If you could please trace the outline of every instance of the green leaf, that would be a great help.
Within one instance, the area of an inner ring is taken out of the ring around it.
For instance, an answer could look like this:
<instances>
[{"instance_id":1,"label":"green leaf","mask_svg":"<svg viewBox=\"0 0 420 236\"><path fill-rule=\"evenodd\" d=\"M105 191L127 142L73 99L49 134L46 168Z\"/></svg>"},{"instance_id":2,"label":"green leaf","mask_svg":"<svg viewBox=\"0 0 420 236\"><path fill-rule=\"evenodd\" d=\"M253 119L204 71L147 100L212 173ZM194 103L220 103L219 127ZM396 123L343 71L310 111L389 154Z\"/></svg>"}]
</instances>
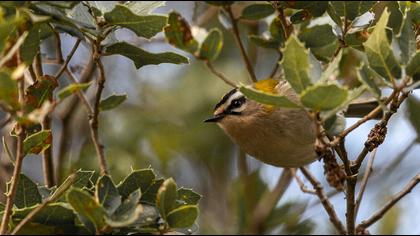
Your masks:
<instances>
[{"instance_id":1,"label":"green leaf","mask_svg":"<svg viewBox=\"0 0 420 236\"><path fill-rule=\"evenodd\" d=\"M260 47L266 48L270 48L277 49L279 46L279 42L273 39L267 39L263 37L256 35L249 35L249 40L256 45Z\"/></svg>"},{"instance_id":2,"label":"green leaf","mask_svg":"<svg viewBox=\"0 0 420 236\"><path fill-rule=\"evenodd\" d=\"M345 43L346 45L359 50L362 51L364 51L363 43L368 39L367 34L362 31L363 30L352 33L347 33L345 36Z\"/></svg>"},{"instance_id":3,"label":"green leaf","mask_svg":"<svg viewBox=\"0 0 420 236\"><path fill-rule=\"evenodd\" d=\"M152 169L141 169L143 170L138 170L134 171L123 180L117 187L120 194L123 198L125 198L133 192L139 189L141 190L141 193L144 193L153 183L156 177Z\"/></svg>"},{"instance_id":4,"label":"green leaf","mask_svg":"<svg viewBox=\"0 0 420 236\"><path fill-rule=\"evenodd\" d=\"M169 43L178 48L193 54L197 51L198 47L198 42L193 38L188 22L178 13L173 11L169 14L168 21L168 25L164 28L165 36Z\"/></svg>"},{"instance_id":5,"label":"green leaf","mask_svg":"<svg viewBox=\"0 0 420 236\"><path fill-rule=\"evenodd\" d=\"M189 62L187 58L178 54L170 52L158 53L152 53L145 51L142 49L124 42L119 42L106 47L106 53L110 54L110 55L114 54L118 54L127 57L133 61L137 69L138 69L146 65L155 65L163 63L182 64L188 64Z\"/></svg>"},{"instance_id":6,"label":"green leaf","mask_svg":"<svg viewBox=\"0 0 420 236\"><path fill-rule=\"evenodd\" d=\"M189 205L197 205L202 197L201 195L193 191L192 189L191 189L182 188L178 189L178 195L179 199Z\"/></svg>"},{"instance_id":7,"label":"green leaf","mask_svg":"<svg viewBox=\"0 0 420 236\"><path fill-rule=\"evenodd\" d=\"M212 61L216 60L220 53L223 47L223 39L222 32L218 29L212 29L209 33L206 38L203 42L200 48L199 57L200 58L207 60Z\"/></svg>"},{"instance_id":8,"label":"green leaf","mask_svg":"<svg viewBox=\"0 0 420 236\"><path fill-rule=\"evenodd\" d=\"M191 227L194 223L198 216L198 207L196 206L186 205L188 206L181 206L174 210L170 212L167 216L166 220L171 228L184 228Z\"/></svg>"},{"instance_id":9,"label":"green leaf","mask_svg":"<svg viewBox=\"0 0 420 236\"><path fill-rule=\"evenodd\" d=\"M20 55L23 61L26 65L32 65L33 60L39 51L40 47L40 25L34 25L29 31L27 36L25 40L20 49Z\"/></svg>"},{"instance_id":10,"label":"green leaf","mask_svg":"<svg viewBox=\"0 0 420 236\"><path fill-rule=\"evenodd\" d=\"M96 22L90 11L90 9L83 3L81 2L78 4L67 13L68 17L70 18L79 25L80 25L84 28L95 30L96 28Z\"/></svg>"},{"instance_id":11,"label":"green leaf","mask_svg":"<svg viewBox=\"0 0 420 236\"><path fill-rule=\"evenodd\" d=\"M241 17L242 19L253 20L258 20L266 17L274 13L275 10L271 4L253 4L248 6L243 9Z\"/></svg>"},{"instance_id":12,"label":"green leaf","mask_svg":"<svg viewBox=\"0 0 420 236\"><path fill-rule=\"evenodd\" d=\"M306 10L301 10L295 13L290 17L290 21L294 24L298 24L303 22L309 19L310 17L310 15L308 11Z\"/></svg>"},{"instance_id":13,"label":"green leaf","mask_svg":"<svg viewBox=\"0 0 420 236\"><path fill-rule=\"evenodd\" d=\"M420 5L418 4L412 4L411 7L410 12L412 16L412 19L413 23L417 25L420 24Z\"/></svg>"},{"instance_id":14,"label":"green leaf","mask_svg":"<svg viewBox=\"0 0 420 236\"><path fill-rule=\"evenodd\" d=\"M14 203L17 208L24 208L33 206L42 202L42 198L38 191L38 186L24 174L20 174L20 180L19 180L16 192L16 196L14 202Z\"/></svg>"},{"instance_id":15,"label":"green leaf","mask_svg":"<svg viewBox=\"0 0 420 236\"><path fill-rule=\"evenodd\" d=\"M70 208L68 204L64 203L51 203L47 205L32 218L31 222L52 226L67 226L74 225L76 215L74 214L72 209ZM13 220L21 220L38 206L26 207L28 208L18 209L13 211Z\"/></svg>"},{"instance_id":16,"label":"green leaf","mask_svg":"<svg viewBox=\"0 0 420 236\"><path fill-rule=\"evenodd\" d=\"M100 110L103 111L109 110L115 108L125 101L127 97L127 95L125 94L118 95L114 94L106 98L100 102Z\"/></svg>"},{"instance_id":17,"label":"green leaf","mask_svg":"<svg viewBox=\"0 0 420 236\"><path fill-rule=\"evenodd\" d=\"M165 6L165 1L130 1L127 5L128 8L134 13L138 15L146 15L152 12L156 9L162 6Z\"/></svg>"},{"instance_id":18,"label":"green leaf","mask_svg":"<svg viewBox=\"0 0 420 236\"><path fill-rule=\"evenodd\" d=\"M38 186L38 191L42 197L43 201L44 199L48 199L56 190L57 188L56 186L52 186L54 187L49 188L46 186Z\"/></svg>"},{"instance_id":19,"label":"green leaf","mask_svg":"<svg viewBox=\"0 0 420 236\"><path fill-rule=\"evenodd\" d=\"M149 39L154 36L158 33L162 31L165 26L167 22L167 18L165 16L153 15L141 16L137 15L130 11L130 9L123 5L117 4L111 12L105 13L104 17L107 22L111 25L117 25L131 30L136 33L137 36L142 37Z\"/></svg>"},{"instance_id":20,"label":"green leaf","mask_svg":"<svg viewBox=\"0 0 420 236\"><path fill-rule=\"evenodd\" d=\"M340 29L342 25L342 21L340 17L331 3L331 1L330 1L327 8L327 12L331 19L336 23L339 27Z\"/></svg>"},{"instance_id":21,"label":"green leaf","mask_svg":"<svg viewBox=\"0 0 420 236\"><path fill-rule=\"evenodd\" d=\"M411 59L407 66L406 71L407 75L412 76L414 80L420 80L420 51L417 51L415 55Z\"/></svg>"},{"instance_id":22,"label":"green leaf","mask_svg":"<svg viewBox=\"0 0 420 236\"><path fill-rule=\"evenodd\" d=\"M299 105L298 105L291 101L285 96L271 94L248 87L244 86L240 86L240 91L248 98L256 101L260 103L284 108L299 108Z\"/></svg>"},{"instance_id":23,"label":"green leaf","mask_svg":"<svg viewBox=\"0 0 420 236\"><path fill-rule=\"evenodd\" d=\"M312 16L318 17L322 16L325 11L327 10L328 2L324 1L296 1L294 2L290 1L286 3L291 7L295 9L304 9L308 11Z\"/></svg>"},{"instance_id":24,"label":"green leaf","mask_svg":"<svg viewBox=\"0 0 420 236\"><path fill-rule=\"evenodd\" d=\"M119 194L118 190L109 176L105 175L99 178L96 185L95 195L97 200L105 209L108 214L108 215L112 215L117 209L120 206L121 202L121 197Z\"/></svg>"},{"instance_id":25,"label":"green leaf","mask_svg":"<svg viewBox=\"0 0 420 236\"><path fill-rule=\"evenodd\" d=\"M420 103L419 99L415 98L414 96L410 96L407 100L408 110L408 116L412 126L413 126L416 131L417 135L417 141L420 142L420 112L419 114L420 107Z\"/></svg>"},{"instance_id":26,"label":"green leaf","mask_svg":"<svg viewBox=\"0 0 420 236\"><path fill-rule=\"evenodd\" d=\"M16 33L16 27L19 22L19 18L15 18L13 19L4 20L0 21L0 53L2 52L6 44L8 37Z\"/></svg>"},{"instance_id":27,"label":"green leaf","mask_svg":"<svg viewBox=\"0 0 420 236\"><path fill-rule=\"evenodd\" d=\"M152 205L156 204L156 197L159 189L162 184L163 184L164 180L165 179L159 178L161 179L156 179L151 186L150 186L142 193L141 202L144 202Z\"/></svg>"},{"instance_id":28,"label":"green leaf","mask_svg":"<svg viewBox=\"0 0 420 236\"><path fill-rule=\"evenodd\" d=\"M97 230L102 229L106 224L104 218L106 214L104 209L95 201L93 197L86 192L80 189L76 188L71 188L66 195L66 199L77 213L79 217L82 217L92 222L95 226Z\"/></svg>"},{"instance_id":29,"label":"green leaf","mask_svg":"<svg viewBox=\"0 0 420 236\"><path fill-rule=\"evenodd\" d=\"M45 3L50 5L53 6L66 9L70 9L72 8L80 2L78 1L45 1Z\"/></svg>"},{"instance_id":30,"label":"green leaf","mask_svg":"<svg viewBox=\"0 0 420 236\"><path fill-rule=\"evenodd\" d=\"M77 83L71 84L60 90L57 94L58 98L62 100L63 99L79 91L81 91L87 89L92 83L93 82L88 82L86 83Z\"/></svg>"},{"instance_id":31,"label":"green leaf","mask_svg":"<svg viewBox=\"0 0 420 236\"><path fill-rule=\"evenodd\" d=\"M25 111L28 113L34 110L35 109L40 108L45 101L52 101L53 96L53 92L56 87L58 87L58 82L56 78L52 76L46 75L45 76L39 77L35 83L27 88L26 92L25 101Z\"/></svg>"},{"instance_id":32,"label":"green leaf","mask_svg":"<svg viewBox=\"0 0 420 236\"><path fill-rule=\"evenodd\" d=\"M358 70L357 76L359 81L366 86L369 91L376 97L379 98L381 97L381 91L377 85L376 84L374 79L374 75L372 71L365 65L361 65L363 66L359 69Z\"/></svg>"},{"instance_id":33,"label":"green leaf","mask_svg":"<svg viewBox=\"0 0 420 236\"><path fill-rule=\"evenodd\" d=\"M386 25L390 14L386 11L384 11L373 32L366 42L363 44L367 55L370 67L387 80L392 82L396 78L400 78L401 74L401 69L393 54L392 49L387 39L386 32Z\"/></svg>"},{"instance_id":34,"label":"green leaf","mask_svg":"<svg viewBox=\"0 0 420 236\"><path fill-rule=\"evenodd\" d=\"M404 17L400 32L397 36L397 41L401 51L401 60L402 64L407 65L407 64L414 55L416 51L416 36L412 26L411 16L409 12L404 16Z\"/></svg>"},{"instance_id":35,"label":"green leaf","mask_svg":"<svg viewBox=\"0 0 420 236\"><path fill-rule=\"evenodd\" d=\"M130 194L118 208L112 216L106 218L106 223L112 227L118 228L123 227L127 227L135 223L140 217L143 211L143 207L142 206L139 202L141 196L141 192L140 190L136 190L136 191Z\"/></svg>"},{"instance_id":36,"label":"green leaf","mask_svg":"<svg viewBox=\"0 0 420 236\"><path fill-rule=\"evenodd\" d=\"M30 153L34 154L38 154L44 151L49 147L50 147L52 140L52 135L51 130L43 130L29 136L24 140L23 145L23 150L25 154L29 154Z\"/></svg>"},{"instance_id":37,"label":"green leaf","mask_svg":"<svg viewBox=\"0 0 420 236\"><path fill-rule=\"evenodd\" d=\"M341 88L337 85L333 84L328 85L322 84L322 85L318 84L307 88L302 92L301 97L301 101L303 105L316 111L321 111L330 110L335 108L342 104L348 97L348 93L347 89Z\"/></svg>"},{"instance_id":38,"label":"green leaf","mask_svg":"<svg viewBox=\"0 0 420 236\"><path fill-rule=\"evenodd\" d=\"M328 66L324 72L322 73L320 79L319 77L319 81L323 81L324 82L328 81L329 78L339 69L339 65L342 57L342 51L339 52L339 53L334 59Z\"/></svg>"},{"instance_id":39,"label":"green leaf","mask_svg":"<svg viewBox=\"0 0 420 236\"><path fill-rule=\"evenodd\" d=\"M175 182L172 178L168 178L170 179L165 180L161 186L160 187L158 192L156 201L156 205L159 210L160 213L164 220L168 215L168 213L175 209L177 205L178 194L177 190L177 186Z\"/></svg>"},{"instance_id":40,"label":"green leaf","mask_svg":"<svg viewBox=\"0 0 420 236\"><path fill-rule=\"evenodd\" d=\"M387 2L383 2L386 4L385 6L389 12L390 14L387 26L392 29L392 32L396 35L400 32L401 26L403 22L403 18L404 16L400 8L398 1L389 1Z\"/></svg>"},{"instance_id":41,"label":"green leaf","mask_svg":"<svg viewBox=\"0 0 420 236\"><path fill-rule=\"evenodd\" d=\"M373 1L331 1L331 4L335 11L339 16L345 17L349 20L353 20L357 17L363 14L371 9L375 2Z\"/></svg>"},{"instance_id":42,"label":"green leaf","mask_svg":"<svg viewBox=\"0 0 420 236\"><path fill-rule=\"evenodd\" d=\"M329 25L316 25L316 26L302 30L298 37L301 42L305 43L305 46L311 48L318 47L322 47L328 45L332 43L336 40L336 36L333 34L332 27Z\"/></svg>"},{"instance_id":43,"label":"green leaf","mask_svg":"<svg viewBox=\"0 0 420 236\"><path fill-rule=\"evenodd\" d=\"M271 35L276 42L278 42L278 45L283 45L285 41L286 37L285 34L280 18L276 17L277 18L274 18L270 24L269 29Z\"/></svg>"},{"instance_id":44,"label":"green leaf","mask_svg":"<svg viewBox=\"0 0 420 236\"><path fill-rule=\"evenodd\" d=\"M295 35L291 35L287 41L285 47L282 51L283 55L283 59L280 63L284 70L285 79L289 82L293 89L298 93L304 90L307 86L311 85L309 74L309 65L308 52L305 48L302 43L299 42Z\"/></svg>"},{"instance_id":45,"label":"green leaf","mask_svg":"<svg viewBox=\"0 0 420 236\"><path fill-rule=\"evenodd\" d=\"M332 136L336 136L340 134L345 128L346 122L346 117L343 115L334 115L332 116L326 120L325 119L324 125L323 125L327 133L328 134Z\"/></svg>"},{"instance_id":46,"label":"green leaf","mask_svg":"<svg viewBox=\"0 0 420 236\"><path fill-rule=\"evenodd\" d=\"M361 96L366 90L366 87L364 86L360 86L355 88L349 92L347 97L344 102L343 102L338 106L337 106L333 109L326 112L322 113L321 114L322 119L326 120L335 115L340 111L344 110L345 108L349 106L349 104L357 98Z\"/></svg>"},{"instance_id":47,"label":"green leaf","mask_svg":"<svg viewBox=\"0 0 420 236\"><path fill-rule=\"evenodd\" d=\"M80 189L87 188L93 185L91 179L94 173L94 171L88 171L78 170L76 173L76 177L73 184L73 187L80 188ZM64 182L68 181L68 179L67 178Z\"/></svg>"},{"instance_id":48,"label":"green leaf","mask_svg":"<svg viewBox=\"0 0 420 236\"><path fill-rule=\"evenodd\" d=\"M4 104L9 107L13 109L18 109L19 107L18 94L18 88L16 80L12 79L9 71L4 70L0 70L0 104Z\"/></svg>"}]
</instances>

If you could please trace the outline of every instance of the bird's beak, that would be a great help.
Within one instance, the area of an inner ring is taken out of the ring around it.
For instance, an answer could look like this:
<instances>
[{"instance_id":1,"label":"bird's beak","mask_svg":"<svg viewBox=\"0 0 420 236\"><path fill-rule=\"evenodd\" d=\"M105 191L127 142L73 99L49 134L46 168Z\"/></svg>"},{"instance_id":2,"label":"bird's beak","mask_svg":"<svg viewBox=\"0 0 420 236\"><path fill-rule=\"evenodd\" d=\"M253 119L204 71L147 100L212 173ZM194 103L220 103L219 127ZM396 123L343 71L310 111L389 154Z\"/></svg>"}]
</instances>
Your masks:
<instances>
[{"instance_id":1,"label":"bird's beak","mask_svg":"<svg viewBox=\"0 0 420 236\"><path fill-rule=\"evenodd\" d=\"M217 122L224 118L225 116L225 114L221 113L222 114L217 114L203 121L206 122Z\"/></svg>"}]
</instances>

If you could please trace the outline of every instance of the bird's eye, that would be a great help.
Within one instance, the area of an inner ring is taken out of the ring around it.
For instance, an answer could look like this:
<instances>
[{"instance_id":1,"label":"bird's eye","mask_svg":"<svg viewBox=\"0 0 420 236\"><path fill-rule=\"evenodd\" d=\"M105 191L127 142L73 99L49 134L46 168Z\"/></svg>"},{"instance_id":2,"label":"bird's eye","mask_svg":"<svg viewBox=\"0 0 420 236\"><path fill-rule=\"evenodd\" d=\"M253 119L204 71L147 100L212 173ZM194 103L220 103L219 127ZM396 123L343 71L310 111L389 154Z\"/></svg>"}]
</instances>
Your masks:
<instances>
[{"instance_id":1,"label":"bird's eye","mask_svg":"<svg viewBox=\"0 0 420 236\"><path fill-rule=\"evenodd\" d=\"M233 100L231 105L232 105L233 108L237 108L241 106L242 105L242 101L238 99L234 100Z\"/></svg>"}]
</instances>

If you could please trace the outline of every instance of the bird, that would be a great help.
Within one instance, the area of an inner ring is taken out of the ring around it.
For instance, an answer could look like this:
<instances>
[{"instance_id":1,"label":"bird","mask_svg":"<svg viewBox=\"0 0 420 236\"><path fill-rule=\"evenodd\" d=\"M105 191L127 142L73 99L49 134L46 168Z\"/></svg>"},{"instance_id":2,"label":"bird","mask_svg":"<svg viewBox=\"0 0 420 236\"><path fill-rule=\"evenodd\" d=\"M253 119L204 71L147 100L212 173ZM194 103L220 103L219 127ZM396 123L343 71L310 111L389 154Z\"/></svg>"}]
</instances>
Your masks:
<instances>
[{"instance_id":1,"label":"bird","mask_svg":"<svg viewBox=\"0 0 420 236\"><path fill-rule=\"evenodd\" d=\"M247 98L240 92L238 88L234 88L222 97L222 99L215 105L213 116L205 120L205 122L215 122L231 139L235 143L248 154L263 162L277 167L292 168L304 166L313 162L318 159L314 149L316 137L316 133L314 124L311 120L306 111L302 109L284 108L278 108L268 105L262 104ZM299 99L297 94L291 87L287 81L275 79L264 79L253 84L253 88L267 93L283 95L287 97L293 102L298 103Z\"/></svg>"},{"instance_id":2,"label":"bird","mask_svg":"<svg viewBox=\"0 0 420 236\"><path fill-rule=\"evenodd\" d=\"M269 105L259 103L246 97L238 88L234 88L224 95L216 105L212 116L204 121L216 123L230 138L236 144L249 155L267 164L278 167L289 168L298 168L309 164L319 159L315 149L316 135L315 124L304 109L288 108L280 108ZM300 103L298 95L287 81L269 78L256 82L252 84L253 88L270 94L276 94L285 96L290 100L298 104ZM364 114L366 114L376 106L379 102L373 101L353 103L347 110L357 114L346 113L346 117L360 117Z\"/></svg>"}]
</instances>

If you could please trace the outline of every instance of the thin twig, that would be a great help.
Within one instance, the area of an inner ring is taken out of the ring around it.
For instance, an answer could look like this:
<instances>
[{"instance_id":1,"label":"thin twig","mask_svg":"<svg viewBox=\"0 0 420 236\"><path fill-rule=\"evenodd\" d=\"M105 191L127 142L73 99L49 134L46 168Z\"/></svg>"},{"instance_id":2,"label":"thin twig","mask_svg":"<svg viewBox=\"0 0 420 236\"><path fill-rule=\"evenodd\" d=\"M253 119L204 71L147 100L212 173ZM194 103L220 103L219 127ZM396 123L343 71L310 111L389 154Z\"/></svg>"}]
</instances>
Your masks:
<instances>
[{"instance_id":1,"label":"thin twig","mask_svg":"<svg viewBox=\"0 0 420 236\"><path fill-rule=\"evenodd\" d=\"M269 76L269 78L273 78L276 74L279 68L280 68L279 63L280 59L281 61L282 56L280 55L278 60L276 61L275 65L272 70Z\"/></svg>"},{"instance_id":2,"label":"thin twig","mask_svg":"<svg viewBox=\"0 0 420 236\"><path fill-rule=\"evenodd\" d=\"M346 230L344 226L340 220L339 219L335 211L333 206L329 200L328 199L325 192L324 191L321 184L319 182L306 167L301 167L300 169L305 177L308 179L313 186L315 190L317 195L325 209L328 215L330 220L336 229L340 234L344 235L346 234Z\"/></svg>"},{"instance_id":3,"label":"thin twig","mask_svg":"<svg viewBox=\"0 0 420 236\"><path fill-rule=\"evenodd\" d=\"M43 174L45 185L50 188L51 187L55 185L54 180L53 156L52 152L53 148L53 142L51 139L51 143L50 145L42 154ZM40 50L34 60L34 64L36 69L36 73L31 73L32 81L37 81L38 78L43 76L42 63L42 59L40 55ZM41 125L43 130L50 130L51 126L51 119L49 114L48 113L43 120ZM29 67L33 68L32 66Z\"/></svg>"},{"instance_id":4,"label":"thin twig","mask_svg":"<svg viewBox=\"0 0 420 236\"><path fill-rule=\"evenodd\" d=\"M309 189L307 188L302 180L298 175L297 176L296 170L295 168L291 168L291 173L294 178L299 186L302 192L310 194L312 194L316 195L316 191L313 189Z\"/></svg>"},{"instance_id":5,"label":"thin twig","mask_svg":"<svg viewBox=\"0 0 420 236\"><path fill-rule=\"evenodd\" d=\"M94 110L93 114L90 118L91 137L95 147L98 157L102 176L108 174L108 169L104 153L104 149L103 145L99 142L98 125L98 119L100 111L99 107L102 93L106 79L105 78L105 72L104 67L100 59L98 54L94 56L97 65L99 69L100 74L97 80L97 88L95 96Z\"/></svg>"},{"instance_id":6,"label":"thin twig","mask_svg":"<svg viewBox=\"0 0 420 236\"><path fill-rule=\"evenodd\" d=\"M420 182L420 174L417 174L417 175L413 177L409 183L399 192L392 197L384 206L367 219L363 221L357 226L358 232L370 226L382 218L388 210L389 210L401 199L406 195L411 192L414 187Z\"/></svg>"},{"instance_id":7,"label":"thin twig","mask_svg":"<svg viewBox=\"0 0 420 236\"><path fill-rule=\"evenodd\" d=\"M39 51L35 57L34 59L34 63L36 78L43 76L44 72L43 74L42 61L41 52L39 49Z\"/></svg>"},{"instance_id":8,"label":"thin twig","mask_svg":"<svg viewBox=\"0 0 420 236\"><path fill-rule=\"evenodd\" d=\"M374 119L377 115L382 110L382 106L380 105L377 106L377 107L368 114L362 118L357 121L357 122L340 133L331 143L331 145L336 145L338 144L340 139L344 138L346 136L355 129L369 120ZM383 104L386 105L390 103L398 93L395 89Z\"/></svg>"},{"instance_id":9,"label":"thin twig","mask_svg":"<svg viewBox=\"0 0 420 236\"><path fill-rule=\"evenodd\" d=\"M207 60L205 63L209 70L215 75L227 84L235 88L239 87L234 83L234 82L230 80L222 73L216 70L213 66L211 62Z\"/></svg>"},{"instance_id":10,"label":"thin twig","mask_svg":"<svg viewBox=\"0 0 420 236\"><path fill-rule=\"evenodd\" d=\"M58 32L50 26L53 31L55 36L56 48L56 59L58 64L62 64L64 60L63 61L63 56L62 52L61 45L60 33Z\"/></svg>"},{"instance_id":11,"label":"thin twig","mask_svg":"<svg viewBox=\"0 0 420 236\"><path fill-rule=\"evenodd\" d=\"M232 23L232 29L235 40L240 50L242 58L249 73L251 80L251 82L257 82L257 77L256 79L255 73L250 60L249 59L247 55L243 44L241 40L240 35L238 28L237 21L234 16L232 10L230 6L226 7L226 9L228 13Z\"/></svg>"},{"instance_id":12,"label":"thin twig","mask_svg":"<svg viewBox=\"0 0 420 236\"><path fill-rule=\"evenodd\" d=\"M365 171L363 178L361 182L360 189L358 195L356 199L355 212L355 217L357 217L358 212L367 184L370 176L373 170L373 165L377 150L378 149L374 149L371 154Z\"/></svg>"},{"instance_id":13,"label":"thin twig","mask_svg":"<svg viewBox=\"0 0 420 236\"><path fill-rule=\"evenodd\" d=\"M68 181L67 181L60 186L52 195L41 204L26 215L26 217L16 226L11 234L14 235L18 233L25 224L26 224L33 219L32 218L48 205L50 203L54 202L60 198L62 194L64 194L67 189L73 184L76 179L77 175L73 174L69 176Z\"/></svg>"},{"instance_id":14,"label":"thin twig","mask_svg":"<svg viewBox=\"0 0 420 236\"><path fill-rule=\"evenodd\" d=\"M54 176L54 171L53 156L52 152L53 148L53 142L51 139L51 142L48 148L44 151L42 155L43 161L43 173L44 177L45 185L50 188L54 186L55 185ZM45 130L50 130L51 128L51 119L50 115L46 115L42 123L42 129ZM51 138L53 138L52 135Z\"/></svg>"},{"instance_id":15,"label":"thin twig","mask_svg":"<svg viewBox=\"0 0 420 236\"><path fill-rule=\"evenodd\" d=\"M16 194L23 162L25 155L23 148L23 142L25 138L26 132L25 127L17 123L16 128L17 139L16 156L15 169L14 167L10 189L6 195L6 203L0 228L0 235L3 235L7 232L10 219L14 202L14 199ZM19 101L21 109L20 111L23 115L23 110L25 102L24 94L25 90L25 81L23 76L18 79L18 85ZM18 59L18 64L20 64L19 50L17 51Z\"/></svg>"},{"instance_id":16,"label":"thin twig","mask_svg":"<svg viewBox=\"0 0 420 236\"><path fill-rule=\"evenodd\" d=\"M79 98L86 110L88 114L89 115L93 115L93 110L88 101L87 100L87 99L82 91L78 90L77 92L76 90L76 94ZM73 84L78 84L78 83L71 72L66 67L65 71L68 76L68 77Z\"/></svg>"},{"instance_id":17,"label":"thin twig","mask_svg":"<svg viewBox=\"0 0 420 236\"><path fill-rule=\"evenodd\" d=\"M77 39L77 40L68 56L67 57L64 63L60 68L54 77L58 79L66 69L69 63L77 49L80 44L81 40L82 39Z\"/></svg>"},{"instance_id":18,"label":"thin twig","mask_svg":"<svg viewBox=\"0 0 420 236\"><path fill-rule=\"evenodd\" d=\"M360 167L365 157L366 157L369 152L367 148L368 147L364 147L360 153L359 154L356 160L355 160L353 165L352 166L352 170L358 170Z\"/></svg>"},{"instance_id":19,"label":"thin twig","mask_svg":"<svg viewBox=\"0 0 420 236\"><path fill-rule=\"evenodd\" d=\"M292 180L292 175L290 169L284 169L278 180L278 181L275 187L272 191L267 191L261 198L255 208L253 214L253 218L252 223L250 227L252 233L259 234L264 233L264 224L267 219L272 211L276 206L279 201L287 189L290 184Z\"/></svg>"},{"instance_id":20,"label":"thin twig","mask_svg":"<svg viewBox=\"0 0 420 236\"><path fill-rule=\"evenodd\" d=\"M0 128L3 128L5 126L11 121L11 117L13 117L9 114L6 114L6 117L1 120L0 123Z\"/></svg>"},{"instance_id":21,"label":"thin twig","mask_svg":"<svg viewBox=\"0 0 420 236\"><path fill-rule=\"evenodd\" d=\"M23 43L28 34L27 32L24 32L18 39L11 49L7 52L7 54L3 56L0 60L0 68L2 68L6 62L8 62L19 49L20 47Z\"/></svg>"}]
</instances>

